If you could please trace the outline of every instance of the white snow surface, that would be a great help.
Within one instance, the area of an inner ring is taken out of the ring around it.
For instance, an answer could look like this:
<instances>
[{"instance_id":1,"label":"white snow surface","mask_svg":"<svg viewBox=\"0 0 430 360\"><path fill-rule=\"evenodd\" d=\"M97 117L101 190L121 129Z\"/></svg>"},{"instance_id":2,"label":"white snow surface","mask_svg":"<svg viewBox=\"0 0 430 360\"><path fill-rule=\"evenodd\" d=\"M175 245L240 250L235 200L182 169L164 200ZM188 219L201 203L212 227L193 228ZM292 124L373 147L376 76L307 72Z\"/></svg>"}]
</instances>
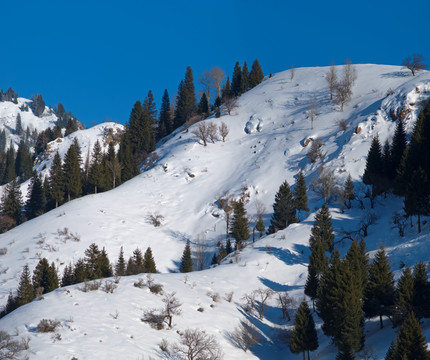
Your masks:
<instances>
[{"instance_id":1,"label":"white snow surface","mask_svg":"<svg viewBox=\"0 0 430 360\"><path fill-rule=\"evenodd\" d=\"M12 334L30 338L29 349L24 353L31 359L121 359L168 358L158 347L163 337L171 344L179 341L178 331L197 327L215 336L224 350L224 359L301 359L302 354L292 355L280 334L293 326L293 321L282 320L275 297L270 301L263 321L242 312L244 294L263 287L286 291L299 302L303 297L309 254L308 241L315 214L323 200L310 187L322 164L330 170L340 185L350 173L359 192L365 192L361 179L372 137L378 135L382 143L393 136L395 125L389 113L406 111L406 131L410 134L424 100L430 97L430 73L425 71L413 77L399 66L356 65L357 79L353 88L353 97L342 112L330 100L325 75L329 68L297 68L292 82L289 71L276 74L242 96L232 114L206 120L220 125L224 121L231 130L225 142L219 141L203 146L190 130L179 130L158 148L158 162L140 175L111 191L77 199L0 235L0 247L8 252L0 257L0 305L5 305L9 292L16 290L23 265L28 264L31 272L42 256L55 263L62 275L64 266L84 256L84 251L92 242L105 249L114 263L123 245L126 260L137 246L143 251L150 245L159 273L152 276L164 287L165 292L175 292L182 303L182 315L174 316L172 329L154 330L141 320L144 310L163 307L162 296L133 286L139 278L146 278L145 274L121 278L118 287L112 294L100 290L81 292L82 284L59 289L18 309L0 320L0 328ZM198 240L203 241L210 258L218 241L225 239L225 215L216 202L218 197L226 193L237 199L244 196L251 227L255 218L257 200L265 205L264 225L269 226L275 193L285 179L293 186L299 169L303 169L307 181L310 212L302 214L302 221L274 234L249 243L244 250L226 258L220 266L187 274L176 273L186 240L194 246ZM363 211L355 200L351 209L342 214L336 200L329 203L339 248L344 255L351 241L342 239L342 231L356 229L360 220L371 211L378 217L365 238L370 255L383 243L390 257L392 268L399 277L401 263L413 266L418 260L429 261L429 224L424 224L422 233L418 235L415 227L406 229L406 237L400 238L392 220L393 214L402 210L403 200L390 195L385 199L378 199L373 210L366 198ZM383 359L396 331L385 318L385 329L379 330L378 319L366 321L366 344L374 353L375 359ZM244 317L249 317L262 333L263 343L245 352L231 342L231 333ZM337 350L320 330L321 322L315 314L320 347L310 355L314 359L329 360L335 358ZM312 164L306 156L309 148L302 146L307 138L323 140L324 159ZM57 334L35 332L41 318L56 319L62 323ZM317 98L319 109L313 130L306 114L310 97ZM148 220L148 215L160 213L164 218L161 227L154 227ZM101 132L89 128L87 138L91 144ZM423 324L426 337L430 340L430 323L428 319ZM73 139L69 137L58 144L62 152ZM65 238L64 228L78 237L79 241ZM349 123L344 132L337 123L342 118ZM221 300L215 303L207 293L219 293ZM225 293L234 292L233 301L227 302Z\"/></svg>"}]
</instances>

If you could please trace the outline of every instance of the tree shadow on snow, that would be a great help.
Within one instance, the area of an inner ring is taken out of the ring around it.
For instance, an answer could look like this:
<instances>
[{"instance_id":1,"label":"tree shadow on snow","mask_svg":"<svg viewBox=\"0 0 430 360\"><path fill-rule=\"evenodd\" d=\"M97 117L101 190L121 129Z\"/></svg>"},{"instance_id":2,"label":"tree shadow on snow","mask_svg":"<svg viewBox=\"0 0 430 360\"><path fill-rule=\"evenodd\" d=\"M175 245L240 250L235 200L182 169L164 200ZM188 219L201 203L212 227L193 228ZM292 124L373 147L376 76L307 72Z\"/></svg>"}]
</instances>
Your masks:
<instances>
[{"instance_id":1,"label":"tree shadow on snow","mask_svg":"<svg viewBox=\"0 0 430 360\"><path fill-rule=\"evenodd\" d=\"M267 287L276 292L290 291L298 289L303 288L303 286L295 285L289 285L281 284L266 278L259 277L259 279L263 285Z\"/></svg>"},{"instance_id":2,"label":"tree shadow on snow","mask_svg":"<svg viewBox=\"0 0 430 360\"><path fill-rule=\"evenodd\" d=\"M382 74L379 76L382 78L399 78L408 77L411 75L409 71L395 71L397 72L393 72Z\"/></svg>"},{"instance_id":3,"label":"tree shadow on snow","mask_svg":"<svg viewBox=\"0 0 430 360\"><path fill-rule=\"evenodd\" d=\"M269 253L267 254L272 254L287 265L295 265L303 262L307 260L306 259L300 252L300 254L296 254L292 252L288 249L285 249L273 247L255 247L254 249L259 251Z\"/></svg>"}]
</instances>

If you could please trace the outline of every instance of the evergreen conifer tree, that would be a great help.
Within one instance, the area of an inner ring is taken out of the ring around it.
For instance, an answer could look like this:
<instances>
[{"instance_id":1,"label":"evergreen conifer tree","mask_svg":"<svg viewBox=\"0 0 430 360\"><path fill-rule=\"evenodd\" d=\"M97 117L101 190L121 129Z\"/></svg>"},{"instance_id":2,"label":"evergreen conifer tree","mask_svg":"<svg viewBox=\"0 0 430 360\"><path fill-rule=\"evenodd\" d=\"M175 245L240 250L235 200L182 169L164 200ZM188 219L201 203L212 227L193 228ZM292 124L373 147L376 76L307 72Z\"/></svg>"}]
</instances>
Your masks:
<instances>
[{"instance_id":1,"label":"evergreen conifer tree","mask_svg":"<svg viewBox=\"0 0 430 360\"><path fill-rule=\"evenodd\" d=\"M62 165L62 160L57 150L54 156L49 175L49 184L50 192L49 197L55 201L55 209L61 204L64 199L64 177Z\"/></svg>"},{"instance_id":2,"label":"evergreen conifer tree","mask_svg":"<svg viewBox=\"0 0 430 360\"><path fill-rule=\"evenodd\" d=\"M35 296L32 283L31 282L30 273L28 265L26 264L23 269L23 271L21 274L19 285L17 291L17 305L18 307L26 304L30 302L34 299Z\"/></svg>"},{"instance_id":3,"label":"evergreen conifer tree","mask_svg":"<svg viewBox=\"0 0 430 360\"><path fill-rule=\"evenodd\" d=\"M405 266L396 287L395 305L394 322L396 324L401 324L407 316L407 315L413 311L413 303L415 295L414 292L414 282L411 269L407 266Z\"/></svg>"},{"instance_id":4,"label":"evergreen conifer tree","mask_svg":"<svg viewBox=\"0 0 430 360\"><path fill-rule=\"evenodd\" d=\"M106 251L104 247L103 248L100 253L98 260L98 266L100 273L100 278L105 278L112 277L113 275L113 271Z\"/></svg>"},{"instance_id":5,"label":"evergreen conifer tree","mask_svg":"<svg viewBox=\"0 0 430 360\"><path fill-rule=\"evenodd\" d=\"M363 176L363 182L368 185L372 185L372 196L374 197L381 193L383 178L383 172L384 166L383 166L381 145L378 137L377 136L373 138L368 154L366 162L366 167Z\"/></svg>"},{"instance_id":6,"label":"evergreen conifer tree","mask_svg":"<svg viewBox=\"0 0 430 360\"><path fill-rule=\"evenodd\" d=\"M231 85L231 89L232 95L236 97L241 95L241 79L242 73L241 68L239 64L239 62L236 62L233 72L232 80Z\"/></svg>"},{"instance_id":7,"label":"evergreen conifer tree","mask_svg":"<svg viewBox=\"0 0 430 360\"><path fill-rule=\"evenodd\" d=\"M246 216L246 210L242 201L235 202L233 217L230 234L236 241L236 248L240 250L243 246L243 242L246 242L249 238L249 227L248 220Z\"/></svg>"},{"instance_id":8,"label":"evergreen conifer tree","mask_svg":"<svg viewBox=\"0 0 430 360\"><path fill-rule=\"evenodd\" d=\"M428 178L426 174L423 169L420 167L412 173L412 177L409 182L407 186L404 202L404 209L407 215L410 216L417 215L418 233L421 233L421 216L427 216L430 212L430 190Z\"/></svg>"},{"instance_id":9,"label":"evergreen conifer tree","mask_svg":"<svg viewBox=\"0 0 430 360\"><path fill-rule=\"evenodd\" d=\"M63 274L61 281L61 286L63 287L71 285L75 283L74 279L73 268L71 264L67 265L66 265L64 269Z\"/></svg>"},{"instance_id":10,"label":"evergreen conifer tree","mask_svg":"<svg viewBox=\"0 0 430 360\"><path fill-rule=\"evenodd\" d=\"M32 175L32 160L31 155L28 149L23 140L21 140L18 149L16 156L15 163L15 171L16 175L20 177L20 181L24 182L25 180L29 179Z\"/></svg>"},{"instance_id":11,"label":"evergreen conifer tree","mask_svg":"<svg viewBox=\"0 0 430 360\"><path fill-rule=\"evenodd\" d=\"M84 252L85 256L84 260L89 280L97 279L102 277L101 270L99 264L100 255L100 251L98 247L95 243L92 243Z\"/></svg>"},{"instance_id":12,"label":"evergreen conifer tree","mask_svg":"<svg viewBox=\"0 0 430 360\"><path fill-rule=\"evenodd\" d=\"M15 153L12 143L7 150L6 153L5 170L2 183L5 184L9 183L16 178L15 165Z\"/></svg>"},{"instance_id":13,"label":"evergreen conifer tree","mask_svg":"<svg viewBox=\"0 0 430 360\"><path fill-rule=\"evenodd\" d=\"M132 256L129 260L127 265L126 274L129 275L138 274L144 272L144 262L142 253L140 249L136 248L133 252Z\"/></svg>"},{"instance_id":14,"label":"evergreen conifer tree","mask_svg":"<svg viewBox=\"0 0 430 360\"><path fill-rule=\"evenodd\" d=\"M224 102L228 99L232 97L233 95L232 89L231 87L231 83L229 77L227 77L227 79L222 90L222 93L221 100Z\"/></svg>"},{"instance_id":15,"label":"evergreen conifer tree","mask_svg":"<svg viewBox=\"0 0 430 360\"><path fill-rule=\"evenodd\" d=\"M209 114L209 105L206 93L203 93L200 99L198 106L197 113L205 117Z\"/></svg>"},{"instance_id":16,"label":"evergreen conifer tree","mask_svg":"<svg viewBox=\"0 0 430 360\"><path fill-rule=\"evenodd\" d=\"M292 353L298 353L303 352L303 358L304 360L306 351L308 355L308 360L310 360L309 352L318 349L318 339L314 321L312 315L306 302L304 301L300 304L294 323L294 329L290 335L290 349Z\"/></svg>"},{"instance_id":17,"label":"evergreen conifer tree","mask_svg":"<svg viewBox=\"0 0 430 360\"><path fill-rule=\"evenodd\" d=\"M23 130L21 117L20 113L18 113L16 119L16 123L15 132L18 136L22 136L24 131Z\"/></svg>"},{"instance_id":18,"label":"evergreen conifer tree","mask_svg":"<svg viewBox=\"0 0 430 360\"><path fill-rule=\"evenodd\" d=\"M382 246L377 252L372 263L369 267L368 280L367 287L365 293L364 310L367 317L380 316L380 328L383 328L382 316L391 316L393 312L394 298L395 289L394 286L394 277L390 267L386 253Z\"/></svg>"},{"instance_id":19,"label":"evergreen conifer tree","mask_svg":"<svg viewBox=\"0 0 430 360\"><path fill-rule=\"evenodd\" d=\"M399 331L390 355L391 359L398 360L411 359L428 360L430 357L427 348L427 343L421 325L413 312L409 313Z\"/></svg>"},{"instance_id":20,"label":"evergreen conifer tree","mask_svg":"<svg viewBox=\"0 0 430 360\"><path fill-rule=\"evenodd\" d=\"M313 226L311 230L311 235L310 242L311 246L314 241L318 238L320 238L325 247L325 250L332 252L334 245L334 231L332 225L331 215L329 210L325 203L324 203L320 209L315 216L315 221Z\"/></svg>"},{"instance_id":21,"label":"evergreen conifer tree","mask_svg":"<svg viewBox=\"0 0 430 360\"><path fill-rule=\"evenodd\" d=\"M76 198L81 196L82 192L82 176L80 167L79 158L78 152L76 147L72 144L69 148L66 154L64 159L63 170L63 176L65 192L67 196L68 201Z\"/></svg>"},{"instance_id":22,"label":"evergreen conifer tree","mask_svg":"<svg viewBox=\"0 0 430 360\"><path fill-rule=\"evenodd\" d=\"M23 203L22 196L19 183L15 179L7 184L5 190L3 194L2 199L0 206L1 211L2 215L8 216L16 222L16 224L20 224L22 216L22 211Z\"/></svg>"},{"instance_id":23,"label":"evergreen conifer tree","mask_svg":"<svg viewBox=\"0 0 430 360\"><path fill-rule=\"evenodd\" d=\"M301 212L302 211L309 211L308 205L307 204L308 200L307 195L306 184L304 176L302 171L300 171L298 175L296 185L294 188L293 198L294 200L294 205L296 209L298 212L298 222L300 222Z\"/></svg>"},{"instance_id":24,"label":"evergreen conifer tree","mask_svg":"<svg viewBox=\"0 0 430 360\"><path fill-rule=\"evenodd\" d=\"M294 205L293 195L287 181L284 181L281 185L275 197L275 201L273 207L274 212L271 219L271 225L269 226L268 233L271 234L284 229L290 225L291 223L295 223L297 221L296 216L296 209Z\"/></svg>"},{"instance_id":25,"label":"evergreen conifer tree","mask_svg":"<svg viewBox=\"0 0 430 360\"><path fill-rule=\"evenodd\" d=\"M389 176L392 178L396 178L397 172L400 167L401 161L404 154L407 146L406 133L403 120L400 117L397 121L395 132L393 138L391 149L391 170Z\"/></svg>"},{"instance_id":26,"label":"evergreen conifer tree","mask_svg":"<svg viewBox=\"0 0 430 360\"><path fill-rule=\"evenodd\" d=\"M263 72L259 63L256 59L252 65L251 71L249 75L249 86L250 88L254 88L256 86L261 83L264 77Z\"/></svg>"},{"instance_id":27,"label":"evergreen conifer tree","mask_svg":"<svg viewBox=\"0 0 430 360\"><path fill-rule=\"evenodd\" d=\"M344 192L343 196L346 202L346 206L349 210L351 207L351 201L355 199L354 189L354 185L350 174L348 174L348 176L345 182L344 187Z\"/></svg>"},{"instance_id":28,"label":"evergreen conifer tree","mask_svg":"<svg viewBox=\"0 0 430 360\"><path fill-rule=\"evenodd\" d=\"M353 279L355 283L355 287L359 289L361 296L360 298L363 298L365 290L367 286L368 278L368 257L366 253L366 247L363 237L359 243L354 239L351 244L350 248L347 253L346 259L353 274Z\"/></svg>"},{"instance_id":29,"label":"evergreen conifer tree","mask_svg":"<svg viewBox=\"0 0 430 360\"><path fill-rule=\"evenodd\" d=\"M263 219L262 214L258 214L257 222L256 223L255 228L259 233L259 238L261 238L265 230L265 227Z\"/></svg>"},{"instance_id":30,"label":"evergreen conifer tree","mask_svg":"<svg viewBox=\"0 0 430 360\"><path fill-rule=\"evenodd\" d=\"M43 288L43 294L50 292L59 287L59 282L58 277L54 263L50 266L46 258L42 258L37 265L33 272L33 279L32 277L34 292L39 288Z\"/></svg>"},{"instance_id":31,"label":"evergreen conifer tree","mask_svg":"<svg viewBox=\"0 0 430 360\"><path fill-rule=\"evenodd\" d=\"M414 296L413 303L414 311L418 319L419 318L426 317L430 317L430 284L427 278L426 266L424 262L420 261L414 267L413 271L414 291Z\"/></svg>"},{"instance_id":32,"label":"evergreen conifer tree","mask_svg":"<svg viewBox=\"0 0 430 360\"><path fill-rule=\"evenodd\" d=\"M94 145L93 150L91 162L89 169L89 173L88 180L89 184L93 187L95 195L102 186L104 179L103 167L102 166L103 155L100 143L99 143L98 138Z\"/></svg>"},{"instance_id":33,"label":"evergreen conifer tree","mask_svg":"<svg viewBox=\"0 0 430 360\"><path fill-rule=\"evenodd\" d=\"M180 272L184 273L191 272L195 269L193 269L193 264L192 260L191 253L190 241L188 239L181 258L180 268Z\"/></svg>"},{"instance_id":34,"label":"evergreen conifer tree","mask_svg":"<svg viewBox=\"0 0 430 360\"><path fill-rule=\"evenodd\" d=\"M44 213L45 199L42 181L36 172L34 172L30 183L28 188L28 192L29 196L27 201L25 205L25 215L27 219L32 219Z\"/></svg>"},{"instance_id":35,"label":"evergreen conifer tree","mask_svg":"<svg viewBox=\"0 0 430 360\"><path fill-rule=\"evenodd\" d=\"M164 137L170 134L173 130L173 125L171 117L170 101L167 89L165 89L162 99L159 116L158 139L159 140Z\"/></svg>"},{"instance_id":36,"label":"evergreen conifer tree","mask_svg":"<svg viewBox=\"0 0 430 360\"><path fill-rule=\"evenodd\" d=\"M318 292L319 280L318 274L314 265L310 263L308 267L308 274L304 289L304 293L311 298L313 306L313 311L315 311L315 300L317 297Z\"/></svg>"},{"instance_id":37,"label":"evergreen conifer tree","mask_svg":"<svg viewBox=\"0 0 430 360\"><path fill-rule=\"evenodd\" d=\"M249 73L246 61L245 60L243 67L242 66L242 71L240 79L240 91L241 93L245 93L249 88Z\"/></svg>"},{"instance_id":38,"label":"evergreen conifer tree","mask_svg":"<svg viewBox=\"0 0 430 360\"><path fill-rule=\"evenodd\" d=\"M178 93L176 103L174 121L174 129L184 124L192 115L195 109L196 99L195 94L195 90L193 80L193 75L191 67L187 67L185 78L180 84L178 88Z\"/></svg>"},{"instance_id":39,"label":"evergreen conifer tree","mask_svg":"<svg viewBox=\"0 0 430 360\"><path fill-rule=\"evenodd\" d=\"M115 266L115 275L118 276L122 276L126 275L126 265L124 257L123 249L122 245L120 251L118 258L118 260Z\"/></svg>"},{"instance_id":40,"label":"evergreen conifer tree","mask_svg":"<svg viewBox=\"0 0 430 360\"><path fill-rule=\"evenodd\" d=\"M73 272L73 282L74 284L83 282L89 280L94 279L94 277L89 273L88 268L84 259L80 258L79 258L74 265Z\"/></svg>"},{"instance_id":41,"label":"evergreen conifer tree","mask_svg":"<svg viewBox=\"0 0 430 360\"><path fill-rule=\"evenodd\" d=\"M150 247L149 246L145 252L143 260L143 265L144 271L142 272L149 273L155 273L157 272L154 258L153 259L152 251Z\"/></svg>"}]
</instances>

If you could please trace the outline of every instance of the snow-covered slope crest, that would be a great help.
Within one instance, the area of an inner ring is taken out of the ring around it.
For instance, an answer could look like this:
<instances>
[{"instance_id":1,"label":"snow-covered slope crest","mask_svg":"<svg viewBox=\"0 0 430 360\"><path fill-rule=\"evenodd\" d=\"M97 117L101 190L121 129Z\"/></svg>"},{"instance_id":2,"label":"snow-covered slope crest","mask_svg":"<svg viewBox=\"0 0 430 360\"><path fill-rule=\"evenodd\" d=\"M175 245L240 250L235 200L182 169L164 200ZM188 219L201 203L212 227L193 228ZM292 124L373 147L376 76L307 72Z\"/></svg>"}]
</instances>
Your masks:
<instances>
[{"instance_id":1,"label":"snow-covered slope crest","mask_svg":"<svg viewBox=\"0 0 430 360\"><path fill-rule=\"evenodd\" d=\"M154 278L163 285L166 292L176 291L184 313L175 318L173 330L156 331L140 321L144 310L162 306L161 297L132 286L138 277L123 278L112 295L101 290L85 293L78 289L83 285L58 290L17 310L0 321L0 328L31 338L29 354L31 359L59 358L134 358L145 356L163 357L158 345L163 337L172 343L179 341L178 329L201 328L214 335L223 347L227 359L299 359L301 355L292 355L279 337L280 330L286 330L291 323L281 319L274 296L263 321L250 317L263 334L264 343L245 353L231 343L231 333L242 317L243 294L262 287L287 291L298 301L303 295L309 252L307 245L315 211L321 206L322 199L309 188L309 212L302 215L302 222L251 244L216 268L184 275L175 274L186 240L190 239L193 246L200 241L208 252L213 251L216 243L225 239L225 218L216 201L225 194L246 200L246 210L253 226L257 202L265 206L264 222L268 227L274 196L281 183L286 180L293 186L298 169L303 169L308 186L316 178L321 165L333 172L338 183L342 183L349 172L358 187L372 137L378 135L382 141L392 136L395 127L394 116L403 116L410 133L423 101L429 98L430 72L423 72L413 78L399 67L380 65L356 65L357 79L353 87L353 96L342 112L331 100L325 77L328 68L297 68L292 82L289 71L278 73L241 97L231 114L207 120L217 124L226 123L230 130L225 142L219 140L204 147L193 134L193 129L179 131L157 150L160 159L154 167L110 192L80 198L12 230L0 236L0 247L5 248L6 255L0 256L0 303L5 304L8 293L16 288L23 265L27 263L32 271L41 256L55 262L59 269L80 257L92 242L104 248L114 262L122 245L127 258L137 246L144 251L150 245L159 271ZM402 239L392 227L392 214L402 208L402 199L390 198L371 210L367 202L364 212L356 204L342 215L335 201L330 203L337 240L341 240L342 231L353 229L369 211L376 212L378 219L369 229L367 245L371 252L383 241L392 257L392 266L398 276L401 261L411 265L419 259L428 261L430 255L426 245L428 224L420 238L412 228ZM376 322L369 321L367 325L368 345L375 348L375 357L382 360L395 332L388 325L381 333ZM57 336L37 333L33 330L41 318L58 319L61 323ZM308 138L321 139L324 158L312 164L306 156L309 148L304 145ZM324 360L334 359L336 349L319 329L320 346L314 357ZM310 98L317 98L318 111L312 128L308 112ZM147 216L160 213L164 218L160 227L153 227ZM221 302L213 302L208 293L220 293ZM64 236L65 230L78 236L79 242ZM339 243L342 254L347 250L348 243ZM234 292L232 303L228 302L225 293ZM429 325L426 321L424 330L429 338ZM340 121L347 124L346 129L339 126Z\"/></svg>"}]
</instances>

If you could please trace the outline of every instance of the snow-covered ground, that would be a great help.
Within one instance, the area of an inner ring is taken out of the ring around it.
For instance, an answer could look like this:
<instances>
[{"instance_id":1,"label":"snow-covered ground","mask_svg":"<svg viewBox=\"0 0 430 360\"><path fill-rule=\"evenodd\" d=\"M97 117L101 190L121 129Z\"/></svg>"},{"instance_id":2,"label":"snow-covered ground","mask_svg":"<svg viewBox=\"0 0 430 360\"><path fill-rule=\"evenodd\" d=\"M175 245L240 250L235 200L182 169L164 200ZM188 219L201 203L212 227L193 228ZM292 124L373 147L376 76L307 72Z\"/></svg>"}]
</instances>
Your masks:
<instances>
[{"instance_id":1,"label":"snow-covered ground","mask_svg":"<svg viewBox=\"0 0 430 360\"><path fill-rule=\"evenodd\" d=\"M414 77L400 67L379 65L356 65L357 79L353 88L353 97L342 112L331 102L325 75L329 68L297 68L292 82L289 71L276 74L240 98L236 109L218 119L208 119L218 125L225 121L230 131L225 142L219 141L204 147L192 133L192 129L178 131L156 151L160 157L155 166L112 191L77 199L0 236L0 248L7 249L7 254L0 257L0 305L5 305L9 291L16 289L23 266L27 263L32 271L41 256L55 262L61 272L67 264L83 256L85 250L92 242L105 249L114 263L122 245L127 259L137 246L143 251L151 245L159 274L154 275L155 281L163 284L165 292L175 292L182 303L182 314L174 318L174 328L156 331L140 320L145 309L162 307L162 296L132 286L142 275L122 278L113 294L102 291L83 292L80 285L60 289L19 309L0 320L0 328L30 338L30 349L26 352L30 359L121 358L163 357L158 345L163 337L172 344L179 340L178 330L200 328L215 336L224 349L225 359L299 359L302 355L292 355L282 340L281 332L293 324L282 319L274 296L263 321L252 319L261 332L264 342L245 353L231 343L231 332L245 316L241 308L244 294L262 287L288 291L298 302L303 296L303 286L307 277L308 240L315 213L322 204L322 198L309 189L309 212L302 215L302 222L247 246L241 253L227 257L221 266L185 275L177 273L179 261L187 238L193 244L203 241L210 258L217 242L225 238L225 220L216 200L227 193L236 199L244 196L249 219L255 218L257 201L266 207L264 221L269 225L275 193L285 179L293 186L299 169L303 169L309 188L322 164L334 174L338 183L342 183L350 173L358 190L372 136L379 135L382 143L394 133L395 124L389 112L406 113L406 128L410 134L423 100L430 98L430 72L423 72ZM412 265L419 260L428 261L430 253L427 245L429 226L425 224L419 237L415 228L408 228L404 238L400 238L391 217L402 208L402 200L389 196L376 201L375 209L364 199L365 210L359 209L357 202L342 214L336 201L329 203L337 240L341 240L343 231L356 229L360 220L372 211L377 218L365 240L371 253L383 242L390 256L392 266L398 277L401 262ZM375 358L382 359L395 334L389 323L381 332L377 322L367 321L367 346L374 348ZM320 346L312 355L314 359L334 359L337 348L318 330ZM308 138L322 139L324 159L312 164L306 156L310 146L303 147ZM60 320L59 336L34 332L41 318ZM312 130L307 114L311 97L317 98L318 114ZM147 217L158 212L164 217L161 227L154 227ZM63 233L65 228L81 240L66 239ZM342 254L348 250L349 240L338 243ZM220 302L213 302L207 292L220 293ZM427 320L424 324L426 336L430 341L430 327ZM228 302L225 294L234 291L233 300ZM345 131L338 125L344 119L348 125ZM88 142L95 142L93 135L88 135ZM343 67L337 67L340 76Z\"/></svg>"}]
</instances>

